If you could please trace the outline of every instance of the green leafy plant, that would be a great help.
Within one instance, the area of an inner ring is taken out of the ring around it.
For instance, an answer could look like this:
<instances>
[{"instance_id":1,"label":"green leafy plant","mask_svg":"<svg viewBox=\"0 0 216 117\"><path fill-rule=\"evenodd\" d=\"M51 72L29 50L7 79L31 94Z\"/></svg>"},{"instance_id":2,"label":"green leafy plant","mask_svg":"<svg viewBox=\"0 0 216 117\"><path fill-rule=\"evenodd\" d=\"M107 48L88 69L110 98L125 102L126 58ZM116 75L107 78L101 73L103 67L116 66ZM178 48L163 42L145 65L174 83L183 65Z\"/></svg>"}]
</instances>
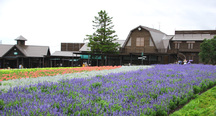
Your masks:
<instances>
[{"instance_id":1,"label":"green leafy plant","mask_svg":"<svg viewBox=\"0 0 216 117\"><path fill-rule=\"evenodd\" d=\"M201 90L202 89L198 86L194 85L193 88L194 94L198 94Z\"/></svg>"},{"instance_id":2,"label":"green leafy plant","mask_svg":"<svg viewBox=\"0 0 216 117\"><path fill-rule=\"evenodd\" d=\"M1 98L0 100L0 110L3 110L4 108L4 102Z\"/></svg>"}]
</instances>

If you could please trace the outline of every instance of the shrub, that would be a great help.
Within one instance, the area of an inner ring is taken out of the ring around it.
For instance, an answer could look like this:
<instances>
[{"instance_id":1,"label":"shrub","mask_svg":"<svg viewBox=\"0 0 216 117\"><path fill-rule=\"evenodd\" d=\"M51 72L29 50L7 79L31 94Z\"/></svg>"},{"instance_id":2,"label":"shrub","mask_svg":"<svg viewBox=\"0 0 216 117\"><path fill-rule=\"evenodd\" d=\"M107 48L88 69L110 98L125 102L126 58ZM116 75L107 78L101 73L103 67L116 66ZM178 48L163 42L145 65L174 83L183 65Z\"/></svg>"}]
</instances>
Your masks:
<instances>
[{"instance_id":1,"label":"shrub","mask_svg":"<svg viewBox=\"0 0 216 117\"><path fill-rule=\"evenodd\" d=\"M198 94L201 90L199 86L194 85L193 88L194 94Z\"/></svg>"}]
</instances>

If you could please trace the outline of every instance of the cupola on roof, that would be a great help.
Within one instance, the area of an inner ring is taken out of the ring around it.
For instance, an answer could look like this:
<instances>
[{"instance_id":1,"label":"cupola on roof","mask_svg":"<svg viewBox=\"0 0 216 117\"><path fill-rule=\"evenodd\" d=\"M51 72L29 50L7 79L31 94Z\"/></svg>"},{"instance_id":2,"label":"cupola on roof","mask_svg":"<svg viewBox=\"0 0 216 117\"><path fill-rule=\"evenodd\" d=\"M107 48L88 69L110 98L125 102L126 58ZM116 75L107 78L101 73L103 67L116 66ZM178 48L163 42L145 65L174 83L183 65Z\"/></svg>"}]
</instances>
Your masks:
<instances>
[{"instance_id":1,"label":"cupola on roof","mask_svg":"<svg viewBox=\"0 0 216 117\"><path fill-rule=\"evenodd\" d=\"M18 41L20 40L21 41L27 41L27 39L25 38L21 35L14 40Z\"/></svg>"}]
</instances>

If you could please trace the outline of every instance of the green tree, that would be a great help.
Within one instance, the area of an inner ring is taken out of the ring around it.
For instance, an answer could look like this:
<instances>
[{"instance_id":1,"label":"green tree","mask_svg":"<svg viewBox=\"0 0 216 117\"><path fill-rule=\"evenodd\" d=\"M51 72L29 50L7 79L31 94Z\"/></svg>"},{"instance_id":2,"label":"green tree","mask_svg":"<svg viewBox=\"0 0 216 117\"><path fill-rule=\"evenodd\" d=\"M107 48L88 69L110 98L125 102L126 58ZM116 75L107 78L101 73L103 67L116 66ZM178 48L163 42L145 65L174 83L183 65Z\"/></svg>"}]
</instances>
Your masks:
<instances>
[{"instance_id":1,"label":"green tree","mask_svg":"<svg viewBox=\"0 0 216 117\"><path fill-rule=\"evenodd\" d=\"M113 34L115 33L115 30L113 30L114 25L113 25L112 21L112 17L109 17L107 12L104 10L105 11L100 10L102 11L98 12L98 16L95 16L95 20L93 22L93 29L97 30L91 35L85 35L87 36L86 40L89 40L88 47L92 48L91 49L90 53L98 55L101 55L102 63L103 66L104 64L104 55L111 54L117 54L118 52L118 48L120 44L116 43L118 42L114 43L113 41L117 40L117 35Z\"/></svg>"},{"instance_id":2,"label":"green tree","mask_svg":"<svg viewBox=\"0 0 216 117\"><path fill-rule=\"evenodd\" d=\"M209 39L204 39L204 40L201 44L200 46L201 50L200 54L199 52L199 57L200 57L202 62L206 64L216 64L216 36L213 37L215 38Z\"/></svg>"}]
</instances>

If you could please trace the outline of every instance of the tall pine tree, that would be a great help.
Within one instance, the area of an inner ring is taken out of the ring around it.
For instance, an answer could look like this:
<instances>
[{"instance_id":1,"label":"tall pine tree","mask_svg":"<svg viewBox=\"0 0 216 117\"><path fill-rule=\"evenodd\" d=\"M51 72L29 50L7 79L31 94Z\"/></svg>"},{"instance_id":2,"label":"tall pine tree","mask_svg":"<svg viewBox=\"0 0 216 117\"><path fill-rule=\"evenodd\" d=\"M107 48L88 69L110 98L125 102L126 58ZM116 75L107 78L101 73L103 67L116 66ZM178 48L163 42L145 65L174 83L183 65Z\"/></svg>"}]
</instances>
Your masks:
<instances>
[{"instance_id":1,"label":"tall pine tree","mask_svg":"<svg viewBox=\"0 0 216 117\"><path fill-rule=\"evenodd\" d=\"M102 65L104 65L104 56L108 54L117 54L118 52L118 47L121 45L117 43L112 42L116 40L117 40L117 35L113 34L115 33L115 30L113 30L114 25L113 25L112 21L112 17L109 17L107 12L104 10L105 11L100 10L102 11L98 12L98 16L95 16L95 20L93 22L93 29L97 30L91 35L85 35L87 36L86 40L89 40L88 47L92 48L91 49L90 53L100 55L101 57Z\"/></svg>"}]
</instances>

